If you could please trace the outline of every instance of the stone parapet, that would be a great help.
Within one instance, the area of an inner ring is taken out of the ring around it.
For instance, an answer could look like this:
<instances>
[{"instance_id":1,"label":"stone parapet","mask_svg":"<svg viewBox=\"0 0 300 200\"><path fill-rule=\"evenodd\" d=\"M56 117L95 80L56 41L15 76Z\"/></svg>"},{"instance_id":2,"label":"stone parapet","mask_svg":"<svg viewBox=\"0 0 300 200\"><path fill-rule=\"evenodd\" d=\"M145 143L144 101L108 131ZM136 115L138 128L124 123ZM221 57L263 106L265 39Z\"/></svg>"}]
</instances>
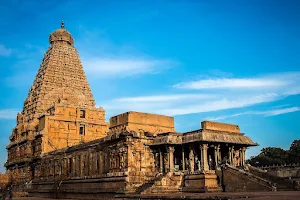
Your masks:
<instances>
[{"instance_id":1,"label":"stone parapet","mask_svg":"<svg viewBox=\"0 0 300 200\"><path fill-rule=\"evenodd\" d=\"M240 129L238 125L222 123L209 121L203 121L202 123L201 121L201 126L204 130L206 129L219 131L223 131L236 133L240 133Z\"/></svg>"},{"instance_id":2,"label":"stone parapet","mask_svg":"<svg viewBox=\"0 0 300 200\"><path fill-rule=\"evenodd\" d=\"M157 134L167 132L175 132L174 125L174 119L173 117L161 115L145 113L137 112L130 111L113 117L110 120L110 126L109 128L111 133L120 132L125 131L123 130L141 132L139 131L148 132L156 135Z\"/></svg>"}]
</instances>

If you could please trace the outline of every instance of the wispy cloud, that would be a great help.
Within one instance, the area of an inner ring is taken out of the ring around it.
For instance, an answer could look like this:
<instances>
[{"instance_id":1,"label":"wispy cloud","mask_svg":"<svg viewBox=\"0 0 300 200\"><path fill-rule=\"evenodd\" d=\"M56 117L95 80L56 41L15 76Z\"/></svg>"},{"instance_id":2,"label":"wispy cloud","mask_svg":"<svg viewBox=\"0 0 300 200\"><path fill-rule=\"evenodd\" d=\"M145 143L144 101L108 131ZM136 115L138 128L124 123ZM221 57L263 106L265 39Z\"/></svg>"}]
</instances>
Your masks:
<instances>
[{"instance_id":1,"label":"wispy cloud","mask_svg":"<svg viewBox=\"0 0 300 200\"><path fill-rule=\"evenodd\" d=\"M0 110L0 119L15 119L18 112L16 109L4 109Z\"/></svg>"},{"instance_id":2,"label":"wispy cloud","mask_svg":"<svg viewBox=\"0 0 300 200\"><path fill-rule=\"evenodd\" d=\"M288 113L300 111L300 107L292 107L288 108L273 110L267 111L263 114L266 116L274 116Z\"/></svg>"},{"instance_id":3,"label":"wispy cloud","mask_svg":"<svg viewBox=\"0 0 300 200\"><path fill-rule=\"evenodd\" d=\"M0 56L7 56L11 55L12 51L13 50L6 47L2 44L0 44Z\"/></svg>"},{"instance_id":4,"label":"wispy cloud","mask_svg":"<svg viewBox=\"0 0 300 200\"><path fill-rule=\"evenodd\" d=\"M172 95L166 95L148 96L131 97L127 97L116 99L115 100L115 101L124 102L150 102L167 101L183 100L190 99L195 99L195 100L212 98L213 97L212 95L204 94L174 94Z\"/></svg>"},{"instance_id":5,"label":"wispy cloud","mask_svg":"<svg viewBox=\"0 0 300 200\"><path fill-rule=\"evenodd\" d=\"M105 76L117 76L119 77L130 76L138 74L153 73L157 73L163 70L174 66L178 64L177 62L171 60L157 59L151 59L135 57L129 58L116 57L110 58L104 58L98 57L93 58L83 59L83 64L85 68L86 72L92 76L98 76L102 77Z\"/></svg>"},{"instance_id":6,"label":"wispy cloud","mask_svg":"<svg viewBox=\"0 0 300 200\"><path fill-rule=\"evenodd\" d=\"M255 89L253 88L260 89L274 87L280 87L292 84L296 81L295 80L299 81L300 77L300 73L298 72L292 72L290 73L285 73L269 75L253 78L215 78L194 81L182 82L174 85L173 87L177 88L188 89L235 89L242 88Z\"/></svg>"},{"instance_id":7,"label":"wispy cloud","mask_svg":"<svg viewBox=\"0 0 300 200\"><path fill-rule=\"evenodd\" d=\"M178 65L179 62L170 58L164 58L154 57L139 50L134 46L126 43L122 44L116 44L107 37L105 30L90 30L84 27L85 26L80 26L80 37L76 41L76 46L80 46L78 48L80 52L82 63L87 74L91 77L120 78L142 74L155 74Z\"/></svg>"},{"instance_id":8,"label":"wispy cloud","mask_svg":"<svg viewBox=\"0 0 300 200\"><path fill-rule=\"evenodd\" d=\"M203 89L222 88L249 88L262 87L279 86L286 85L286 83L282 81L274 80L253 79L230 79L224 78L226 79L219 79L201 80L197 81L180 83L174 86L174 87L188 89Z\"/></svg>"},{"instance_id":9,"label":"wispy cloud","mask_svg":"<svg viewBox=\"0 0 300 200\"><path fill-rule=\"evenodd\" d=\"M234 81L227 81L233 79L216 79L219 80L227 80L222 83L217 83L218 81L210 85L206 83L201 86L203 88L215 87L217 90L213 88L204 92L199 90L189 90L190 93L186 94L179 94L175 86L175 93L166 95L159 95L124 97L105 102L103 106L110 112L114 114L131 110L169 115L184 115L198 113L202 113L230 109L234 109L248 107L255 105L281 100L291 95L295 95L300 94L300 90L298 90L300 82L300 72L290 72L288 73L282 73L267 75L259 78L255 77L234 79ZM274 108L267 113L265 112L251 112L251 114L258 114L267 116L271 116L294 111L299 108L285 106L289 108L280 107ZM250 113L238 113L231 116L233 117ZM244 90L238 88L248 88L254 88L250 90Z\"/></svg>"},{"instance_id":10,"label":"wispy cloud","mask_svg":"<svg viewBox=\"0 0 300 200\"><path fill-rule=\"evenodd\" d=\"M179 107L161 110L163 112L169 115L183 115L188 114L199 113L215 111L229 109L246 107L251 106L257 104L274 101L279 99L280 97L276 94L265 94L267 95L262 95L250 97L237 97L234 99L229 99L225 98L220 100L213 100L202 102L195 102L192 104L187 105L183 105Z\"/></svg>"},{"instance_id":11,"label":"wispy cloud","mask_svg":"<svg viewBox=\"0 0 300 200\"><path fill-rule=\"evenodd\" d=\"M250 111L239 113L229 115L225 115L216 117L209 117L206 119L216 121L223 120L228 118L232 118L244 115L261 115L266 117L275 116L279 115L284 114L295 112L296 112L300 111L300 107L291 107L282 109L277 109L262 111Z\"/></svg>"},{"instance_id":12,"label":"wispy cloud","mask_svg":"<svg viewBox=\"0 0 300 200\"><path fill-rule=\"evenodd\" d=\"M146 112L176 116L174 115L183 115L188 114L208 112L228 109L245 107L261 103L275 101L282 97L277 94L271 93L252 97L244 96L237 97L229 96L227 98L216 94L212 95L206 94L188 94L156 96L138 97L130 97L115 99L106 103L103 107L110 111L111 111L115 114L119 112L124 112L130 110Z\"/></svg>"}]
</instances>

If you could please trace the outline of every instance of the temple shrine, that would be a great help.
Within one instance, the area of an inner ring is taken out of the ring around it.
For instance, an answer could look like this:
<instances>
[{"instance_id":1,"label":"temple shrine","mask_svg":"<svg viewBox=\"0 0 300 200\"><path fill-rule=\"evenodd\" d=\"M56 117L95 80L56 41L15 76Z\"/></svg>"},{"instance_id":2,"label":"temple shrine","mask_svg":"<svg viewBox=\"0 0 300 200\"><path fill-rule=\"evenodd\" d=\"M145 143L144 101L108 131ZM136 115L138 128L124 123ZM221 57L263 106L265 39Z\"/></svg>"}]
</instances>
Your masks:
<instances>
[{"instance_id":1,"label":"temple shrine","mask_svg":"<svg viewBox=\"0 0 300 200\"><path fill-rule=\"evenodd\" d=\"M109 122L106 122L104 110L101 106L97 108L77 51L74 47L74 40L71 34L67 31L62 23L61 28L51 33L49 38L50 46L45 54L33 84L24 103L22 112L17 115L17 124L10 137L10 142L7 147L8 159L5 165L12 178L12 184L16 192L27 193L33 196L53 196L82 198L88 196L97 198L108 195L183 192L207 192L222 191L222 182L219 174L221 166L225 164L229 167L244 169L247 148L258 144L240 132L240 128L236 125L207 121L203 121L197 130L181 133L175 132L174 117L130 111L110 118Z\"/></svg>"}]
</instances>

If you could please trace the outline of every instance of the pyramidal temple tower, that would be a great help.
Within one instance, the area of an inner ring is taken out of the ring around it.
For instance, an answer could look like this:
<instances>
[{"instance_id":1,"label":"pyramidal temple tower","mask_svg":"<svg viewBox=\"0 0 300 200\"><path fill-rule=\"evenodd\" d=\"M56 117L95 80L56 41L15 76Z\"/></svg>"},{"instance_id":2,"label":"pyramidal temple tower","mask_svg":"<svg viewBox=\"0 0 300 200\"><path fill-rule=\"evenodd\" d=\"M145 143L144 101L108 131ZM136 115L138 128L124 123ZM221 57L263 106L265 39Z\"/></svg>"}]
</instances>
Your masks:
<instances>
[{"instance_id":1,"label":"pyramidal temple tower","mask_svg":"<svg viewBox=\"0 0 300 200\"><path fill-rule=\"evenodd\" d=\"M44 153L56 150L97 139L106 136L107 128L105 120L105 113L102 107L96 109L94 99L86 77L77 51L74 47L74 40L71 34L65 28L62 21L61 28L51 33L49 38L50 46L46 52L43 59L33 84L25 101L22 112L17 114L17 124L10 137L10 143L7 147L8 155L8 159L5 165L7 169L15 177L14 180L30 181L36 170L30 163L42 157Z\"/></svg>"}]
</instances>

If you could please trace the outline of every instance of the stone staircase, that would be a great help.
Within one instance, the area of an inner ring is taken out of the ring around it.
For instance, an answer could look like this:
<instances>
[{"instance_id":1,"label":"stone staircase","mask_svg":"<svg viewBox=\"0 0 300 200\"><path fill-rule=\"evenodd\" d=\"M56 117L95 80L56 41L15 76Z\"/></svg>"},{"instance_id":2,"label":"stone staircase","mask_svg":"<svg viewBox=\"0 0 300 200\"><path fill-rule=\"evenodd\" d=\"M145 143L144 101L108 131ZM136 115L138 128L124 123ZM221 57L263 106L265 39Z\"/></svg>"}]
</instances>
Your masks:
<instances>
[{"instance_id":1,"label":"stone staircase","mask_svg":"<svg viewBox=\"0 0 300 200\"><path fill-rule=\"evenodd\" d=\"M218 177L219 177L219 183L222 187L223 192L237 192L256 191L274 191L277 189L276 188L272 182L266 179L262 178L242 169L240 169L233 167L229 165L223 165L221 170L217 170L216 172Z\"/></svg>"},{"instance_id":2,"label":"stone staircase","mask_svg":"<svg viewBox=\"0 0 300 200\"><path fill-rule=\"evenodd\" d=\"M281 177L277 176L267 173L267 171L260 169L250 165L247 165L247 169L248 168L250 173L267 180L271 182L272 182L273 185L276 186L277 190L282 191L286 191L295 189L293 187L293 181L291 180L285 179Z\"/></svg>"},{"instance_id":3,"label":"stone staircase","mask_svg":"<svg viewBox=\"0 0 300 200\"><path fill-rule=\"evenodd\" d=\"M276 190L274 183L266 179L259 176L253 174L242 169L240 169L233 167L229 165L226 165L227 169L232 173L234 173L238 175L242 175L246 177L249 181L252 181L264 187L268 188L273 191L274 190Z\"/></svg>"},{"instance_id":4,"label":"stone staircase","mask_svg":"<svg viewBox=\"0 0 300 200\"><path fill-rule=\"evenodd\" d=\"M151 180L138 187L136 191L137 194L141 194L160 193L169 193L182 191L181 190L183 182L184 176L182 173L178 173L168 172L169 173L162 174L162 173L157 176Z\"/></svg>"}]
</instances>

